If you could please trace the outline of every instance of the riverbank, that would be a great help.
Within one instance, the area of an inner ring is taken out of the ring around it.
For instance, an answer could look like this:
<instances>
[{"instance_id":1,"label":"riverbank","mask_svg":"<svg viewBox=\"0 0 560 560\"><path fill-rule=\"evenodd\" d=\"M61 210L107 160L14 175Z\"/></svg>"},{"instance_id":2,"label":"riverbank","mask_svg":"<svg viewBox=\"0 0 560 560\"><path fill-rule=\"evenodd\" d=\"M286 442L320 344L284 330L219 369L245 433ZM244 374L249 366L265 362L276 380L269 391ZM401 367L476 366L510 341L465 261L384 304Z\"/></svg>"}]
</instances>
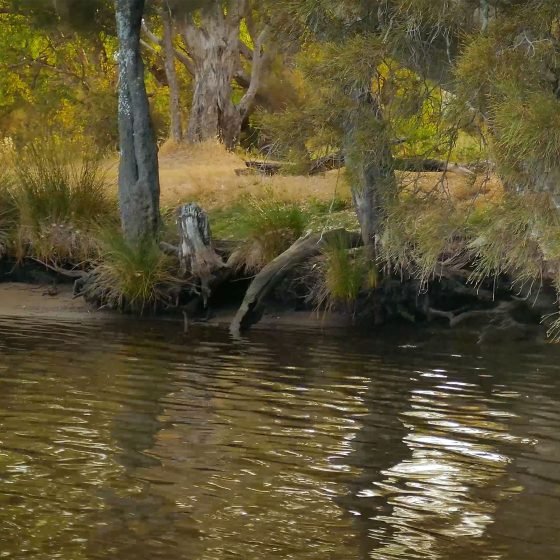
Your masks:
<instances>
[{"instance_id":1,"label":"riverbank","mask_svg":"<svg viewBox=\"0 0 560 560\"><path fill-rule=\"evenodd\" d=\"M54 290L51 286L25 283L6 282L0 284L0 316L36 318L56 320L89 321L110 321L128 319L136 322L139 317L132 315L124 315L117 312L93 309L81 298L74 298L72 285L59 285ZM352 326L351 316L334 313L319 313L307 311L269 310L254 328L291 330L328 329L344 329ZM211 327L228 328L236 312L236 307L215 310L207 319L192 322L193 324ZM158 315L156 320L177 322L179 326L183 320L179 315Z\"/></svg>"}]
</instances>

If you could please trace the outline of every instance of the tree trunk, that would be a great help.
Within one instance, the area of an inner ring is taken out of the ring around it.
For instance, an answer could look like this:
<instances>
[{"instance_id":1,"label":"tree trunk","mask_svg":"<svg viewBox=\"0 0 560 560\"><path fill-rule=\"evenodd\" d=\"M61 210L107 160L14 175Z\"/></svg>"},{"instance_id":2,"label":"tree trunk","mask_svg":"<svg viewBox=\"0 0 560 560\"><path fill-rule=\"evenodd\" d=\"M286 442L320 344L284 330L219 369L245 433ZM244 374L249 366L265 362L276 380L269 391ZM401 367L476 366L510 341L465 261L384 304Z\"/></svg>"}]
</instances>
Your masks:
<instances>
[{"instance_id":1,"label":"tree trunk","mask_svg":"<svg viewBox=\"0 0 560 560\"><path fill-rule=\"evenodd\" d=\"M354 104L346 124L344 157L351 184L353 200L360 225L363 243L370 258L374 260L376 256L376 241L381 231L387 200L396 192L396 182L390 141L384 129L379 103L369 90L369 84L352 95ZM369 129L378 130L377 136L370 142L371 133Z\"/></svg>"},{"instance_id":2,"label":"tree trunk","mask_svg":"<svg viewBox=\"0 0 560 560\"><path fill-rule=\"evenodd\" d=\"M230 332L236 336L260 320L264 312L266 298L285 276L297 266L314 256L320 254L322 249L333 239L344 239L349 249L360 245L360 236L356 233L348 232L342 228L323 233L309 234L300 238L288 249L269 263L255 276L248 289L243 301L230 326Z\"/></svg>"},{"instance_id":3,"label":"tree trunk","mask_svg":"<svg viewBox=\"0 0 560 560\"><path fill-rule=\"evenodd\" d=\"M170 138L179 144L183 139L183 133L181 113L180 91L175 64L175 51L173 43L173 24L170 12L167 6L164 5L160 11L163 24L163 38L164 60L165 71L169 88Z\"/></svg>"},{"instance_id":4,"label":"tree trunk","mask_svg":"<svg viewBox=\"0 0 560 560\"><path fill-rule=\"evenodd\" d=\"M159 228L159 193L160 195L157 151L144 80L144 69L140 51L140 33L144 4L144 0L115 0L117 31L119 42L119 99L118 110L120 149L119 184L119 199L123 234L128 241L136 243L148 236L154 236Z\"/></svg>"},{"instance_id":5,"label":"tree trunk","mask_svg":"<svg viewBox=\"0 0 560 560\"><path fill-rule=\"evenodd\" d=\"M201 11L201 24L198 28L192 21L188 21L185 28L186 42L192 50L195 67L195 81L192 106L189 123L188 138L190 142L199 142L218 138L229 148L233 147L238 139L242 124L239 112L233 103L231 85L235 75L239 61L239 22L225 14L220 2L212 2L210 6Z\"/></svg>"},{"instance_id":6,"label":"tree trunk","mask_svg":"<svg viewBox=\"0 0 560 560\"><path fill-rule=\"evenodd\" d=\"M200 282L202 294L205 299L210 295L210 285L216 272L222 269L226 266L220 257L213 249L209 222L206 214L197 204L184 204L178 209L177 218L180 240L178 255L180 263L180 274L184 277L189 275Z\"/></svg>"}]
</instances>

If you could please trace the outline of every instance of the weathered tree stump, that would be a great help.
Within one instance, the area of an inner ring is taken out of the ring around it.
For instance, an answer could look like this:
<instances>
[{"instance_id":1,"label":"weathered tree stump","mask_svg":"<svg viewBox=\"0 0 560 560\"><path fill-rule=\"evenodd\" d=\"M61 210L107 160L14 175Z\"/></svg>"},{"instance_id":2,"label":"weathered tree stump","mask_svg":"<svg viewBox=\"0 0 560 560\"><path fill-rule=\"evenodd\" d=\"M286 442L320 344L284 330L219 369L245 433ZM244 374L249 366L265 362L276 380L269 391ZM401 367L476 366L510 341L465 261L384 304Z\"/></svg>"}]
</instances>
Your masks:
<instances>
[{"instance_id":1,"label":"weathered tree stump","mask_svg":"<svg viewBox=\"0 0 560 560\"><path fill-rule=\"evenodd\" d=\"M200 287L200 291L205 307L210 294L212 285L216 280L216 274L225 269L226 265L215 251L212 245L211 231L207 214L195 203L182 205L177 211L177 222L180 238L178 250L178 257L180 264L180 275L185 278L192 277Z\"/></svg>"},{"instance_id":2,"label":"weathered tree stump","mask_svg":"<svg viewBox=\"0 0 560 560\"><path fill-rule=\"evenodd\" d=\"M324 246L331 240L335 238L341 238L347 240L348 248L357 247L361 242L361 237L359 233L348 232L342 228L321 234L308 234L298 239L291 247L268 264L256 275L249 287L238 311L230 326L230 332L235 335L239 335L241 331L246 330L252 325L260 320L264 311L266 298L270 293L286 276L294 268L312 257L319 254Z\"/></svg>"}]
</instances>

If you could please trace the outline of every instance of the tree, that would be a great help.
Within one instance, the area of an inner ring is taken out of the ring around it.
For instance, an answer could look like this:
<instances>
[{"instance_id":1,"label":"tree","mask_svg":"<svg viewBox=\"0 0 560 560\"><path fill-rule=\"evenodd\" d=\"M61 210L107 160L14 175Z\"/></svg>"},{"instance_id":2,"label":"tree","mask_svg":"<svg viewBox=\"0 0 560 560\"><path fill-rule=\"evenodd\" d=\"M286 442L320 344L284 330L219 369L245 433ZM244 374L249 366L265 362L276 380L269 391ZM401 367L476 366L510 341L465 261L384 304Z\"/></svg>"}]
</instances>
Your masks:
<instances>
[{"instance_id":1,"label":"tree","mask_svg":"<svg viewBox=\"0 0 560 560\"><path fill-rule=\"evenodd\" d=\"M170 137L177 143L183 141L183 130L181 110L180 89L175 64L174 29L172 15L168 5L165 3L159 10L160 15L163 25L163 38L164 64L169 90Z\"/></svg>"},{"instance_id":2,"label":"tree","mask_svg":"<svg viewBox=\"0 0 560 560\"><path fill-rule=\"evenodd\" d=\"M243 123L252 110L262 79L269 53L265 47L270 27L257 19L254 5L248 0L209 0L203 3L198 2L185 4L176 0L166 0L163 7L169 10L184 43L184 49L175 51L175 55L193 77L193 95L186 139L194 143L217 138L230 149L237 143ZM144 30L148 39L165 48L166 66L170 66L169 56L168 21L164 19L164 39L157 36L145 25ZM238 102L235 102L235 84L241 85L243 92ZM240 36L245 29L248 41L241 40ZM245 71L244 62L250 65L250 72Z\"/></svg>"},{"instance_id":3,"label":"tree","mask_svg":"<svg viewBox=\"0 0 560 560\"><path fill-rule=\"evenodd\" d=\"M119 100L118 111L120 146L119 187L119 195L122 227L125 238L132 243L137 243L156 234L160 225L159 202L159 179L157 150L150 115L149 105L145 87L143 62L140 53L140 41L141 25L145 0L115 0L115 7L119 48L118 60L119 64Z\"/></svg>"},{"instance_id":4,"label":"tree","mask_svg":"<svg viewBox=\"0 0 560 560\"><path fill-rule=\"evenodd\" d=\"M75 20L59 17L50 4L41 6L44 11L34 8L37 3L30 0L13 3L0 1L0 49L3 55L0 64L0 123L4 135L11 136L19 146L39 135L71 137L76 140L81 136L92 138L99 147L114 146L117 138L116 122L102 117L116 109L115 95L116 69L112 54L116 43L113 35L107 33L103 21L93 21L89 27L75 26ZM57 6L62 7L63 3L58 1Z\"/></svg>"}]
</instances>

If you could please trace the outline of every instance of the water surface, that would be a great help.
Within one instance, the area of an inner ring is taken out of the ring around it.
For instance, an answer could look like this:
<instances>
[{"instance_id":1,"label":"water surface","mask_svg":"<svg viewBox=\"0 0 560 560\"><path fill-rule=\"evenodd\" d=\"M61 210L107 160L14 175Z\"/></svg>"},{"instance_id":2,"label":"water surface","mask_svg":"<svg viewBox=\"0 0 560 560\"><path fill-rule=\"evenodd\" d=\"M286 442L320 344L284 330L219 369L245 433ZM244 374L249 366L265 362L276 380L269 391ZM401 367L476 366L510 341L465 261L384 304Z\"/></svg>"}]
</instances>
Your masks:
<instances>
[{"instance_id":1,"label":"water surface","mask_svg":"<svg viewBox=\"0 0 560 560\"><path fill-rule=\"evenodd\" d=\"M478 347L467 335L404 332L367 337L292 333L253 333L247 340L235 341L219 330L200 330L183 336L174 325L156 324L89 325L0 318L0 559L197 560L241 559L248 560L450 559L455 560L493 559L546 560L560 557L560 348L544 345Z\"/></svg>"}]
</instances>

